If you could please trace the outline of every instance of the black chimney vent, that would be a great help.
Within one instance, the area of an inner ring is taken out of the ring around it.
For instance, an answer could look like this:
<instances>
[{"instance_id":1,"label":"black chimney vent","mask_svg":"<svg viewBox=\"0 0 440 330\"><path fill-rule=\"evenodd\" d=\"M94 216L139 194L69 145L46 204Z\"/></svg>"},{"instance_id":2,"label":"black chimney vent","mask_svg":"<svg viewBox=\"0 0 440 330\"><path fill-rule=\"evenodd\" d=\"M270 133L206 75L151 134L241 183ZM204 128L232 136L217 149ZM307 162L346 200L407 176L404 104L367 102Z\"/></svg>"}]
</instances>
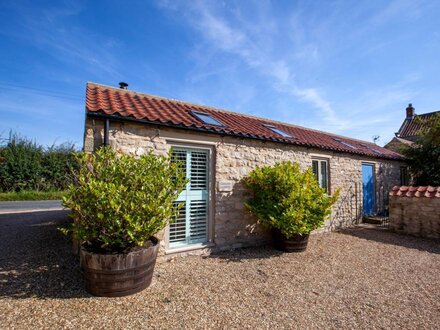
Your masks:
<instances>
[{"instance_id":1,"label":"black chimney vent","mask_svg":"<svg viewBox=\"0 0 440 330\"><path fill-rule=\"evenodd\" d=\"M123 82L119 82L119 87L122 89L127 89L128 85L127 83Z\"/></svg>"}]
</instances>

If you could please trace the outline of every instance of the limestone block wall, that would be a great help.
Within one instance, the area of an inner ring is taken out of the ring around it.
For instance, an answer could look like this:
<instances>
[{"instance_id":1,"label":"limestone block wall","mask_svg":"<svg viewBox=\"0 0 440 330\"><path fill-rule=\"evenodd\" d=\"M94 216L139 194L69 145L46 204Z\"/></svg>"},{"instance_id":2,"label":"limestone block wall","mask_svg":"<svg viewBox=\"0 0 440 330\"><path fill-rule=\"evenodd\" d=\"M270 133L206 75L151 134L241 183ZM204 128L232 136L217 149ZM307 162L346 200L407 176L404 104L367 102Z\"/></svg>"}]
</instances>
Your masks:
<instances>
[{"instance_id":1,"label":"limestone block wall","mask_svg":"<svg viewBox=\"0 0 440 330\"><path fill-rule=\"evenodd\" d=\"M173 144L192 146L209 146L213 149L212 172L212 193L210 206L212 210L212 241L217 249L226 249L259 244L270 240L270 233L259 225L254 217L246 211L243 203L249 196L241 180L257 166L272 165L280 161L290 160L299 163L303 171L311 166L314 156L328 160L330 188L332 194L337 188L341 188L340 198L334 208L331 216L320 231L327 231L354 224L362 218L362 163L366 162L374 164L377 178L376 187L382 187L388 191L399 182L401 162L363 157L285 144L180 130L156 127L129 122L111 122L110 127L109 142L112 147L122 152L138 155L151 150L159 154L166 153ZM103 120L87 118L84 143L84 150L90 152L103 144ZM225 182L232 186L231 191L222 191L221 187Z\"/></svg>"},{"instance_id":2,"label":"limestone block wall","mask_svg":"<svg viewBox=\"0 0 440 330\"><path fill-rule=\"evenodd\" d=\"M395 187L390 194L390 214L389 225L394 231L422 237L440 238L440 187Z\"/></svg>"}]
</instances>

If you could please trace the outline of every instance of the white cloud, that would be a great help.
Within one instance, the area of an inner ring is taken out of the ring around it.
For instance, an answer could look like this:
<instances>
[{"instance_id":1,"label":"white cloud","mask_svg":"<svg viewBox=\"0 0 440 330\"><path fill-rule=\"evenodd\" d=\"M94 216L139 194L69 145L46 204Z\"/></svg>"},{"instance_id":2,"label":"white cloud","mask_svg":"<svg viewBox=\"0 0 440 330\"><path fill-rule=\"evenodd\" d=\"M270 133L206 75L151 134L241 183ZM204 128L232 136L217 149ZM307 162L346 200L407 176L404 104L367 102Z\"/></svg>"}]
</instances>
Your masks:
<instances>
[{"instance_id":1,"label":"white cloud","mask_svg":"<svg viewBox=\"0 0 440 330\"><path fill-rule=\"evenodd\" d=\"M302 100L309 102L322 111L325 118L326 118L327 124L333 125L334 129L341 130L346 128L350 126L350 121L342 119L338 117L328 101L324 99L316 89L312 88L297 88L295 87L292 91L294 95L298 96Z\"/></svg>"},{"instance_id":2,"label":"white cloud","mask_svg":"<svg viewBox=\"0 0 440 330\"><path fill-rule=\"evenodd\" d=\"M323 97L316 87L303 87L300 82L296 80L292 71L294 65L289 59L292 53L299 57L316 59L318 55L317 47L310 44L303 45L299 32L295 42L296 49L291 49L283 54L277 54L276 50L271 48L267 41L277 37L276 20L268 14L260 17L261 21L254 17L251 21L251 27L248 21L237 15L237 11L229 10L215 6L207 2L196 2L191 5L185 2L181 7L177 3L161 2L162 7L182 13L188 24L198 31L210 47L237 56L248 66L267 78L271 79L275 90L291 95L303 102L308 103L321 112L321 116L337 130L343 129L349 125L348 121L340 118L333 109L331 103ZM267 31L256 27L268 26ZM260 5L257 1L254 6ZM266 9L267 4L263 3Z\"/></svg>"},{"instance_id":3,"label":"white cloud","mask_svg":"<svg viewBox=\"0 0 440 330\"><path fill-rule=\"evenodd\" d=\"M421 15L421 5L425 6L428 4L424 1L414 0L393 0L388 3L385 7L370 19L369 25L380 25L388 23L389 21L397 16L401 19L408 20L413 20L419 18Z\"/></svg>"},{"instance_id":4,"label":"white cloud","mask_svg":"<svg viewBox=\"0 0 440 330\"><path fill-rule=\"evenodd\" d=\"M404 63L413 60L414 56L406 56L412 52L427 52L425 43L418 49L412 46L405 47L406 43L414 38L423 19L435 4L423 1L395 0L385 3L359 3L353 4L341 2L326 3L296 2L282 7L272 2L217 2L213 1L185 2L173 1L172 6L165 8L174 12L173 16L197 32L197 45L194 58L197 63L194 75L200 84L204 76L222 76L217 80L236 79L235 86L241 89L245 83L255 86L255 95L260 96L263 104L270 104L270 109L262 107L256 110L253 101L247 111L255 111L262 115L305 126L370 140L373 135L381 135L381 143L386 143L401 124L401 113L405 106L423 93L421 81L430 74L423 71L427 66L421 63ZM254 82L246 78L249 71L264 78ZM414 23L414 29L399 34L398 27L405 28ZM431 49L436 36L435 30L429 39ZM235 75L225 73L220 67L235 71Z\"/></svg>"}]
</instances>

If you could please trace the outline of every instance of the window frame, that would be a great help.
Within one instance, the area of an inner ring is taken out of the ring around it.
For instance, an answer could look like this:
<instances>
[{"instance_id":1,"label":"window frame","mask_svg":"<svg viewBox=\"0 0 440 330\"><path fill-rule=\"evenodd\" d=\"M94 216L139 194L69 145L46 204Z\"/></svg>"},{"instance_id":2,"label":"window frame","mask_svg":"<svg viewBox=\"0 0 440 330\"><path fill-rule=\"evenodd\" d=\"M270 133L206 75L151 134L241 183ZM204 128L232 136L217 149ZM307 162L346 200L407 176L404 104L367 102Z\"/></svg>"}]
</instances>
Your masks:
<instances>
[{"instance_id":1,"label":"window frame","mask_svg":"<svg viewBox=\"0 0 440 330\"><path fill-rule=\"evenodd\" d=\"M293 139L295 137L290 134L286 132L280 128L276 127L277 126L265 124L264 127L281 136L285 138L291 138Z\"/></svg>"},{"instance_id":2,"label":"window frame","mask_svg":"<svg viewBox=\"0 0 440 330\"><path fill-rule=\"evenodd\" d=\"M351 143L344 140L340 138L334 137L333 136L333 140L334 140L339 143L345 146L355 150L358 150L359 148L351 144Z\"/></svg>"},{"instance_id":3,"label":"window frame","mask_svg":"<svg viewBox=\"0 0 440 330\"><path fill-rule=\"evenodd\" d=\"M383 153L377 149L374 148L368 145L364 144L361 143L360 145L365 148L371 151L372 151L377 154L381 154L382 155Z\"/></svg>"},{"instance_id":4,"label":"window frame","mask_svg":"<svg viewBox=\"0 0 440 330\"><path fill-rule=\"evenodd\" d=\"M165 227L164 234L165 255L195 250L203 248L215 246L214 241L214 225L215 205L214 201L215 195L214 187L215 153L215 147L207 144L187 142L185 141L177 141L173 139L167 139L167 144L170 149L175 148L179 148L195 150L205 150L208 154L208 163L207 201L208 212L207 213L207 241L200 243L194 243L178 246L170 246L170 241L169 237L170 231L170 226L169 224Z\"/></svg>"},{"instance_id":5,"label":"window frame","mask_svg":"<svg viewBox=\"0 0 440 330\"><path fill-rule=\"evenodd\" d=\"M312 157L311 159L312 163L311 167L312 167L313 174L314 174L321 188L325 189L328 194L330 193L330 181L331 183L330 174L330 160L329 158L321 157ZM326 179L327 187L325 188L321 186L322 170L322 163L325 162L326 166ZM318 176L316 176L316 174L313 169L313 163L314 161L318 162Z\"/></svg>"},{"instance_id":6,"label":"window frame","mask_svg":"<svg viewBox=\"0 0 440 330\"><path fill-rule=\"evenodd\" d=\"M227 126L220 121L220 120L208 113L202 112L203 111L189 110L190 114L203 123L203 124L218 127L225 127ZM206 116L210 118L214 121L218 123L218 124L207 123L201 116Z\"/></svg>"}]
</instances>

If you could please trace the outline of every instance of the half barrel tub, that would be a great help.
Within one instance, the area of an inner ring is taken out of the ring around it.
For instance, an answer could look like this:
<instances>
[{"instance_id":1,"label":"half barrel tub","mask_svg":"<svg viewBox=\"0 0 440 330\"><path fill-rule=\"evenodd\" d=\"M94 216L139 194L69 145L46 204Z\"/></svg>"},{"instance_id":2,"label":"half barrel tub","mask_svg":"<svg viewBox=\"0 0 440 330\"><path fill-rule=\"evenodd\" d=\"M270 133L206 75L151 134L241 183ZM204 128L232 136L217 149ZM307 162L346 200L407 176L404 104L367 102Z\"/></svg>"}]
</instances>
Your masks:
<instances>
[{"instance_id":1,"label":"half barrel tub","mask_svg":"<svg viewBox=\"0 0 440 330\"><path fill-rule=\"evenodd\" d=\"M300 235L296 234L289 238L282 234L280 230L276 229L272 229L272 235L274 247L278 250L286 252L301 252L306 250L308 242L309 235Z\"/></svg>"},{"instance_id":2,"label":"half barrel tub","mask_svg":"<svg viewBox=\"0 0 440 330\"><path fill-rule=\"evenodd\" d=\"M80 251L80 259L81 267L84 273L86 291L97 296L114 297L127 296L142 291L151 284L159 247L159 240L154 237L150 239L154 244L149 247L125 254L101 254L89 252L82 247Z\"/></svg>"}]
</instances>

